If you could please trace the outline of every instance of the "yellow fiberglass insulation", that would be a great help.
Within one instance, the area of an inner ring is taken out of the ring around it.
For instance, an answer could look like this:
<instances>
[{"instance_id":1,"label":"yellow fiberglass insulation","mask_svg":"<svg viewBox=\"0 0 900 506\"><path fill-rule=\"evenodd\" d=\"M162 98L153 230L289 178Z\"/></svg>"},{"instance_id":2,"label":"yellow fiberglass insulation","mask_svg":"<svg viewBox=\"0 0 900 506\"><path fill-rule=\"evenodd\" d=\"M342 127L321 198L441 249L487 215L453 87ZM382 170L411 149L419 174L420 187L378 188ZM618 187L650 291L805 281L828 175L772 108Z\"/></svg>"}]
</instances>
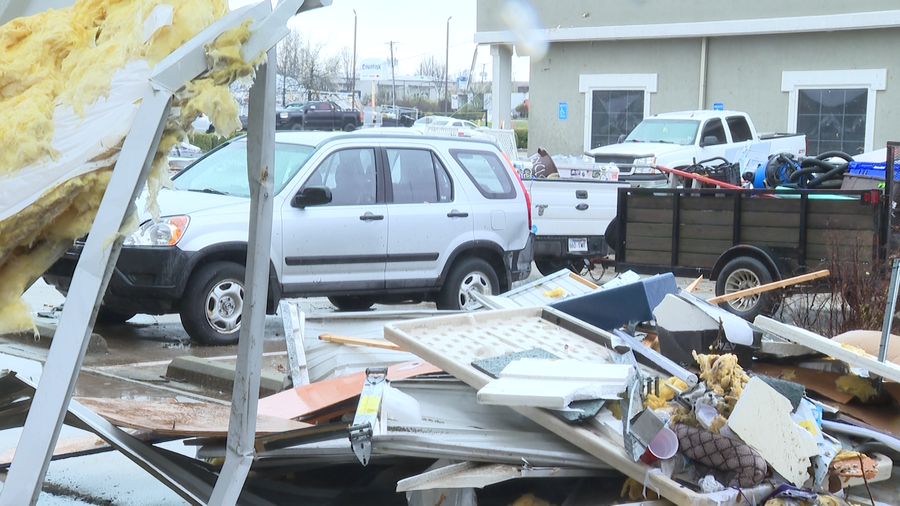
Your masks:
<instances>
[{"instance_id":1,"label":"yellow fiberglass insulation","mask_svg":"<svg viewBox=\"0 0 900 506\"><path fill-rule=\"evenodd\" d=\"M55 148L56 113L63 109L81 118L103 100L109 101L114 74L136 61L151 68L227 12L227 0L78 0L73 6L11 21L0 27L0 147L0 190L13 179L34 174L39 178L45 169L66 155ZM26 207L7 210L0 206L0 332L33 329L29 308L20 299L21 295L75 239L88 233L125 137L123 133L114 139L102 138L104 153L96 153L71 179L46 181ZM240 47L249 37L248 23L222 33L207 49L213 70L177 92L148 179L152 206L160 186L168 183L166 155L200 113L208 114L217 131L226 135L239 128L237 104L228 92L228 85L237 78L250 75L264 55L247 64L240 58Z\"/></svg>"}]
</instances>

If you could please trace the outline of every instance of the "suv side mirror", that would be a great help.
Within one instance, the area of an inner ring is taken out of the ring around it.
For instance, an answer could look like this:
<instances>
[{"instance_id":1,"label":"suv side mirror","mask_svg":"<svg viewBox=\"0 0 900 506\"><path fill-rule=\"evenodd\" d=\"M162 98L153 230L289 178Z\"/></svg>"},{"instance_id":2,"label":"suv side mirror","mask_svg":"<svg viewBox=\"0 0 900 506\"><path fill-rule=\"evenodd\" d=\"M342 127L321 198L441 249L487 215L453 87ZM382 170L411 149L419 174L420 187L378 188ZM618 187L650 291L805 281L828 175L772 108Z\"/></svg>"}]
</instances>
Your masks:
<instances>
[{"instance_id":1,"label":"suv side mirror","mask_svg":"<svg viewBox=\"0 0 900 506\"><path fill-rule=\"evenodd\" d=\"M304 208L310 206L314 206L327 204L332 201L332 194L331 189L325 186L312 186L301 189L291 200L291 206L297 208Z\"/></svg>"},{"instance_id":2,"label":"suv side mirror","mask_svg":"<svg viewBox=\"0 0 900 506\"><path fill-rule=\"evenodd\" d=\"M710 145L715 145L719 143L718 138L715 136L711 135L709 136L705 136L702 141L700 145L700 147L702 147Z\"/></svg>"},{"instance_id":3,"label":"suv side mirror","mask_svg":"<svg viewBox=\"0 0 900 506\"><path fill-rule=\"evenodd\" d=\"M618 136L617 143L619 143L620 144L625 142L626 136L625 134L621 134Z\"/></svg>"}]
</instances>

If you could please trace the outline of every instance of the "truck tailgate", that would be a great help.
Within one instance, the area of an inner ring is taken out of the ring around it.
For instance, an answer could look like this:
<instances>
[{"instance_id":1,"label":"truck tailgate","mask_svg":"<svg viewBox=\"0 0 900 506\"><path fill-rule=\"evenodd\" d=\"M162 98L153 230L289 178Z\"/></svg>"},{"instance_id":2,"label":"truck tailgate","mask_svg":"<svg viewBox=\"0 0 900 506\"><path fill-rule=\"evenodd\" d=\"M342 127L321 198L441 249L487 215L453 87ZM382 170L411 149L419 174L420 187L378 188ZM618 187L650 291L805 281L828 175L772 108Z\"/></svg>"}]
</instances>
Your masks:
<instances>
[{"instance_id":1,"label":"truck tailgate","mask_svg":"<svg viewBox=\"0 0 900 506\"><path fill-rule=\"evenodd\" d=\"M618 188L630 186L626 183L589 180L537 179L524 180L531 199L533 224L537 227L537 235L570 236L592 236L603 235L610 221L616 216Z\"/></svg>"}]
</instances>

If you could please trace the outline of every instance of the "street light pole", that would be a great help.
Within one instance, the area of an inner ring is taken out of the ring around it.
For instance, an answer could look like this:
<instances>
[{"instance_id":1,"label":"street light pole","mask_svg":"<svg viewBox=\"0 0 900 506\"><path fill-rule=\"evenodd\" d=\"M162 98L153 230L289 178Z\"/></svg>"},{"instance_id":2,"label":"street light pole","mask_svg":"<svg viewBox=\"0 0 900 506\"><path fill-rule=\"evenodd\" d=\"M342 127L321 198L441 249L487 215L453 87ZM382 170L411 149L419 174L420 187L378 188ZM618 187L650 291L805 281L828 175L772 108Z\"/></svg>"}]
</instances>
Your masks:
<instances>
[{"instance_id":1,"label":"street light pole","mask_svg":"<svg viewBox=\"0 0 900 506\"><path fill-rule=\"evenodd\" d=\"M449 102L449 23L452 16L447 19L446 39L445 62L445 112L449 112L450 105Z\"/></svg>"},{"instance_id":2,"label":"street light pole","mask_svg":"<svg viewBox=\"0 0 900 506\"><path fill-rule=\"evenodd\" d=\"M392 89L391 93L392 103L392 112L396 113L395 96L395 87L394 58L393 48L395 41L389 41L390 47L391 69Z\"/></svg>"},{"instance_id":3,"label":"street light pole","mask_svg":"<svg viewBox=\"0 0 900 506\"><path fill-rule=\"evenodd\" d=\"M351 91L351 107L356 110L355 98L356 76L355 72L356 68L356 49L357 27L357 13L355 9L353 9L354 17L354 33L353 44L352 67L352 75L350 91Z\"/></svg>"}]
</instances>

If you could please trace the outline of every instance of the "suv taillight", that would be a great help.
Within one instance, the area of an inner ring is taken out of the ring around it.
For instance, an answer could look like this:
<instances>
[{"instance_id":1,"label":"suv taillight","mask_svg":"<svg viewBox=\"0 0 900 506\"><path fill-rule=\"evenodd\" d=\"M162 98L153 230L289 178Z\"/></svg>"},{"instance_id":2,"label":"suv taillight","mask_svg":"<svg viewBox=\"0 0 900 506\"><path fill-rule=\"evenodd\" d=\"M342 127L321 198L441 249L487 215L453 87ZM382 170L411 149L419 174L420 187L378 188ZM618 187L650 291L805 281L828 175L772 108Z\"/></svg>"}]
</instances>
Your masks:
<instances>
[{"instance_id":1,"label":"suv taillight","mask_svg":"<svg viewBox=\"0 0 900 506\"><path fill-rule=\"evenodd\" d=\"M529 231L533 230L532 229L532 214L531 210L530 197L521 178L513 165L508 158L505 153L502 153L504 158L519 184L522 191L525 197L526 201L527 208L528 226Z\"/></svg>"}]
</instances>

